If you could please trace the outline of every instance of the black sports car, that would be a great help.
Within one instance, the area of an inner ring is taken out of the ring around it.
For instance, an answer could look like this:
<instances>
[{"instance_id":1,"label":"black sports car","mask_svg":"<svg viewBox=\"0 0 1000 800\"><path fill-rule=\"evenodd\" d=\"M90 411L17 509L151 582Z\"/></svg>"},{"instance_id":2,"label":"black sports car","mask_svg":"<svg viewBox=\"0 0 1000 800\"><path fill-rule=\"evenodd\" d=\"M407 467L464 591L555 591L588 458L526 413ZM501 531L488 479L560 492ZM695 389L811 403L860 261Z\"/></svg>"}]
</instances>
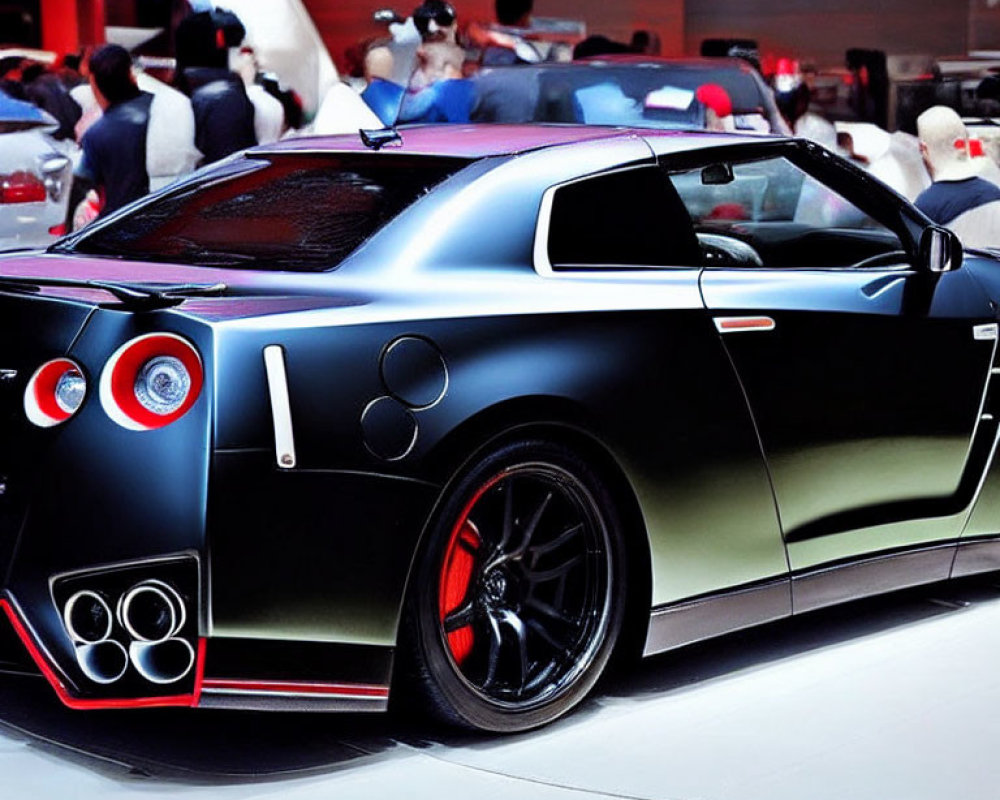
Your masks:
<instances>
[{"instance_id":1,"label":"black sports car","mask_svg":"<svg viewBox=\"0 0 1000 800\"><path fill-rule=\"evenodd\" d=\"M795 140L573 127L453 127L405 130L401 142L346 137L288 142L229 159L38 254L0 259L0 495L0 650L7 661L42 672L64 703L77 709L166 705L381 711L392 688L454 724L495 731L522 730L548 722L581 701L617 650L654 653L718 634L869 594L1000 568L1000 473L991 466L998 439L997 351L1000 265L986 253L963 253L959 242L879 183L815 145Z\"/></svg>"}]
</instances>

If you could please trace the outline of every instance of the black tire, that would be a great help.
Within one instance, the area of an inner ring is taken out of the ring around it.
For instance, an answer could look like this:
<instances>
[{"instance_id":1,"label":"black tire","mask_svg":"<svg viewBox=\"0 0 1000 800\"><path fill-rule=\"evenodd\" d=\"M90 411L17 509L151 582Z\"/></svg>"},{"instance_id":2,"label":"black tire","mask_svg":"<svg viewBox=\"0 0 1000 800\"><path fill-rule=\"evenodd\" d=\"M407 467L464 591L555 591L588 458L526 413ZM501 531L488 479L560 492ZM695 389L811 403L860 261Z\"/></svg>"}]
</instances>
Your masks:
<instances>
[{"instance_id":1,"label":"black tire","mask_svg":"<svg viewBox=\"0 0 1000 800\"><path fill-rule=\"evenodd\" d=\"M608 661L622 627L625 605L626 550L621 523L608 489L587 462L570 449L553 442L533 439L513 442L486 452L450 484L418 557L404 613L399 650L411 685L403 691L416 692L432 715L454 726L490 732L518 732L550 723L581 701L594 685Z\"/></svg>"}]
</instances>

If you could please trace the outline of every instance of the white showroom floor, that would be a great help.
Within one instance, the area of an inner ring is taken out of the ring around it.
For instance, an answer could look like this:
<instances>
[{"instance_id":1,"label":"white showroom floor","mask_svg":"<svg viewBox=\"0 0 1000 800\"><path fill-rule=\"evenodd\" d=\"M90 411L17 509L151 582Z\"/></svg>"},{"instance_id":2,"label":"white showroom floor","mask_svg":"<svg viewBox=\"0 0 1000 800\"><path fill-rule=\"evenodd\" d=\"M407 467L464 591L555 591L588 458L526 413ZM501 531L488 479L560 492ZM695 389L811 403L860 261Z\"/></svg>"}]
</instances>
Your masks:
<instances>
[{"instance_id":1,"label":"white showroom floor","mask_svg":"<svg viewBox=\"0 0 1000 800\"><path fill-rule=\"evenodd\" d=\"M609 681L571 717L538 732L504 739L443 736L391 717L276 715L196 711L71 712L62 708L39 679L0 676L0 799L5 800L149 800L188 798L312 800L321 798L486 799L656 798L674 800L974 799L998 797L1000 783L1000 589L988 580L959 587L923 591L816 614L652 659Z\"/></svg>"}]
</instances>

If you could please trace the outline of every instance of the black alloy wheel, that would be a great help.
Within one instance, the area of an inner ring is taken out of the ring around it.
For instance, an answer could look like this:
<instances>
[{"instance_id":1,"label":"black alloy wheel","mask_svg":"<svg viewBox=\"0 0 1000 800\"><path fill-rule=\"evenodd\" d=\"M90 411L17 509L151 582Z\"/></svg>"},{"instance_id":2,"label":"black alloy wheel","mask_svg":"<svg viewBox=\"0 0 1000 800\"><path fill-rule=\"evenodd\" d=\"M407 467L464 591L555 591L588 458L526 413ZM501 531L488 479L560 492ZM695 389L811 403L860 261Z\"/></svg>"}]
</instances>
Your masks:
<instances>
[{"instance_id":1,"label":"black alloy wheel","mask_svg":"<svg viewBox=\"0 0 1000 800\"><path fill-rule=\"evenodd\" d=\"M624 602L625 549L621 527L608 491L586 462L563 446L541 441L520 441L489 453L459 480L445 501L420 560L402 633L403 649L412 657L422 693L437 716L462 727L497 732L520 732L552 721L581 700L595 683L608 660L622 625Z\"/></svg>"}]
</instances>

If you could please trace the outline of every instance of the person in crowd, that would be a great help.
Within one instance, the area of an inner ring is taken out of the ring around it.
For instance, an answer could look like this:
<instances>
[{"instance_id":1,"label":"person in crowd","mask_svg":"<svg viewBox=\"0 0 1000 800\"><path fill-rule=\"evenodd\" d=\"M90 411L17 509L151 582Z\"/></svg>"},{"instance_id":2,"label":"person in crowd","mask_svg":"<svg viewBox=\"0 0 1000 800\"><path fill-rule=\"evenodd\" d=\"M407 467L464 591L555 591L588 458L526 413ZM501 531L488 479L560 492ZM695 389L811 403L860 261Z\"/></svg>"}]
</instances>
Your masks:
<instances>
[{"instance_id":1,"label":"person in crowd","mask_svg":"<svg viewBox=\"0 0 1000 800\"><path fill-rule=\"evenodd\" d=\"M136 77L139 88L153 95L147 134L147 152L146 165L150 183L150 190L154 191L192 172L202 159L202 154L196 145L196 126L194 113L190 100L180 91L140 71Z\"/></svg>"},{"instance_id":2,"label":"person in crowd","mask_svg":"<svg viewBox=\"0 0 1000 800\"><path fill-rule=\"evenodd\" d=\"M273 97L281 104L284 112L285 132L302 128L305 123L305 115L303 101L300 95L292 88L285 86L275 72L260 72L257 77L257 82Z\"/></svg>"},{"instance_id":3,"label":"person in crowd","mask_svg":"<svg viewBox=\"0 0 1000 800\"><path fill-rule=\"evenodd\" d=\"M629 46L621 42L614 41L603 35L591 35L574 46L572 53L572 59L577 60L606 55L628 54L632 52Z\"/></svg>"},{"instance_id":4,"label":"person in crowd","mask_svg":"<svg viewBox=\"0 0 1000 800\"><path fill-rule=\"evenodd\" d=\"M648 30L641 29L633 31L629 46L630 51L637 54L651 56L660 56L662 51L662 47L660 38L658 34Z\"/></svg>"},{"instance_id":5,"label":"person in crowd","mask_svg":"<svg viewBox=\"0 0 1000 800\"><path fill-rule=\"evenodd\" d=\"M457 45L442 41L424 44L418 53L419 66L411 86L423 87L406 94L401 107L399 121L428 123L441 122L468 122L474 99L474 88L471 81L463 78L464 51Z\"/></svg>"},{"instance_id":6,"label":"person in crowd","mask_svg":"<svg viewBox=\"0 0 1000 800\"><path fill-rule=\"evenodd\" d=\"M67 226L71 226L74 209L91 188L96 188L103 199L102 217L139 198L149 191L149 180L146 167L147 135L152 95L139 89L133 76L131 57L123 47L111 44L97 49L89 60L90 81L94 96L104 114L88 129L82 140L82 158L75 171L73 188L70 199Z\"/></svg>"},{"instance_id":7,"label":"person in crowd","mask_svg":"<svg viewBox=\"0 0 1000 800\"><path fill-rule=\"evenodd\" d=\"M22 71L27 62L20 56L15 56L0 57L0 90L10 98L28 101L22 81Z\"/></svg>"},{"instance_id":8,"label":"person in crowd","mask_svg":"<svg viewBox=\"0 0 1000 800\"><path fill-rule=\"evenodd\" d=\"M477 23L470 23L467 32L472 44L482 48L481 62L483 66L498 66L528 63L538 63L544 61L544 54L532 43L515 31L530 28L533 9L533 0L495 0L495 11L496 21L499 27Z\"/></svg>"},{"instance_id":9,"label":"person in crowd","mask_svg":"<svg viewBox=\"0 0 1000 800\"><path fill-rule=\"evenodd\" d=\"M375 43L367 51L364 58L364 79L367 87L361 92L361 97L364 101L387 127L395 124L403 97L405 88L393 80L395 64L392 50L385 44Z\"/></svg>"},{"instance_id":10,"label":"person in crowd","mask_svg":"<svg viewBox=\"0 0 1000 800\"><path fill-rule=\"evenodd\" d=\"M55 72L68 90L71 90L77 86L86 84L88 82L86 77L82 75L83 59L83 53L68 53L61 56L56 63Z\"/></svg>"},{"instance_id":11,"label":"person in crowd","mask_svg":"<svg viewBox=\"0 0 1000 800\"><path fill-rule=\"evenodd\" d=\"M146 167L150 191L154 191L192 172L203 157L195 145L195 123L190 101L184 94L133 66L133 75L139 89L152 95L147 128ZM87 83L76 87L71 92L72 99L83 110L75 130L77 141L81 141L89 128L103 115L91 86ZM96 216L95 210L78 218L78 222L85 224ZM83 227L75 223L74 228Z\"/></svg>"},{"instance_id":12,"label":"person in crowd","mask_svg":"<svg viewBox=\"0 0 1000 800\"><path fill-rule=\"evenodd\" d=\"M776 71L773 78L775 102L784 122L794 135L814 141L832 150L837 151L837 132L834 125L812 106L812 92L804 77L799 62L792 59L782 58L777 61Z\"/></svg>"},{"instance_id":13,"label":"person in crowd","mask_svg":"<svg viewBox=\"0 0 1000 800\"><path fill-rule=\"evenodd\" d=\"M705 127L707 131L726 132L732 132L736 130L731 99L727 91L719 84L704 84L698 88L695 94L696 99L705 106Z\"/></svg>"},{"instance_id":14,"label":"person in crowd","mask_svg":"<svg viewBox=\"0 0 1000 800\"><path fill-rule=\"evenodd\" d=\"M27 99L53 116L59 124L57 129L51 134L58 140L72 140L74 136L74 127L80 117L80 108L72 99L66 86L60 77L53 71L48 70L43 64L33 63L22 70L22 82Z\"/></svg>"},{"instance_id":15,"label":"person in crowd","mask_svg":"<svg viewBox=\"0 0 1000 800\"><path fill-rule=\"evenodd\" d=\"M284 107L280 101L269 93L265 87L258 82L260 71L253 48L245 46L240 49L235 70L243 80L246 93L254 108L254 127L255 137L258 144L270 144L279 140L284 132L286 123Z\"/></svg>"},{"instance_id":16,"label":"person in crowd","mask_svg":"<svg viewBox=\"0 0 1000 800\"><path fill-rule=\"evenodd\" d=\"M229 49L241 46L246 34L245 28L234 13L218 10L191 13L178 24L175 36L177 59L177 86L190 98L196 125L196 145L203 154L205 163L212 163L238 151L257 144L254 104L248 96L243 79L229 69Z\"/></svg>"},{"instance_id":17,"label":"person in crowd","mask_svg":"<svg viewBox=\"0 0 1000 800\"><path fill-rule=\"evenodd\" d=\"M457 14L453 6L444 0L426 0L415 9L412 16L414 24L420 35L423 43L436 42L445 42L453 45L457 44Z\"/></svg>"},{"instance_id":18,"label":"person in crowd","mask_svg":"<svg viewBox=\"0 0 1000 800\"><path fill-rule=\"evenodd\" d=\"M915 205L935 223L946 226L958 234L967 247L1000 246L1000 187L978 176L978 169L970 153L968 132L960 117L953 109L943 106L935 106L922 113L916 121L921 154L932 179L932 185L917 197Z\"/></svg>"}]
</instances>

